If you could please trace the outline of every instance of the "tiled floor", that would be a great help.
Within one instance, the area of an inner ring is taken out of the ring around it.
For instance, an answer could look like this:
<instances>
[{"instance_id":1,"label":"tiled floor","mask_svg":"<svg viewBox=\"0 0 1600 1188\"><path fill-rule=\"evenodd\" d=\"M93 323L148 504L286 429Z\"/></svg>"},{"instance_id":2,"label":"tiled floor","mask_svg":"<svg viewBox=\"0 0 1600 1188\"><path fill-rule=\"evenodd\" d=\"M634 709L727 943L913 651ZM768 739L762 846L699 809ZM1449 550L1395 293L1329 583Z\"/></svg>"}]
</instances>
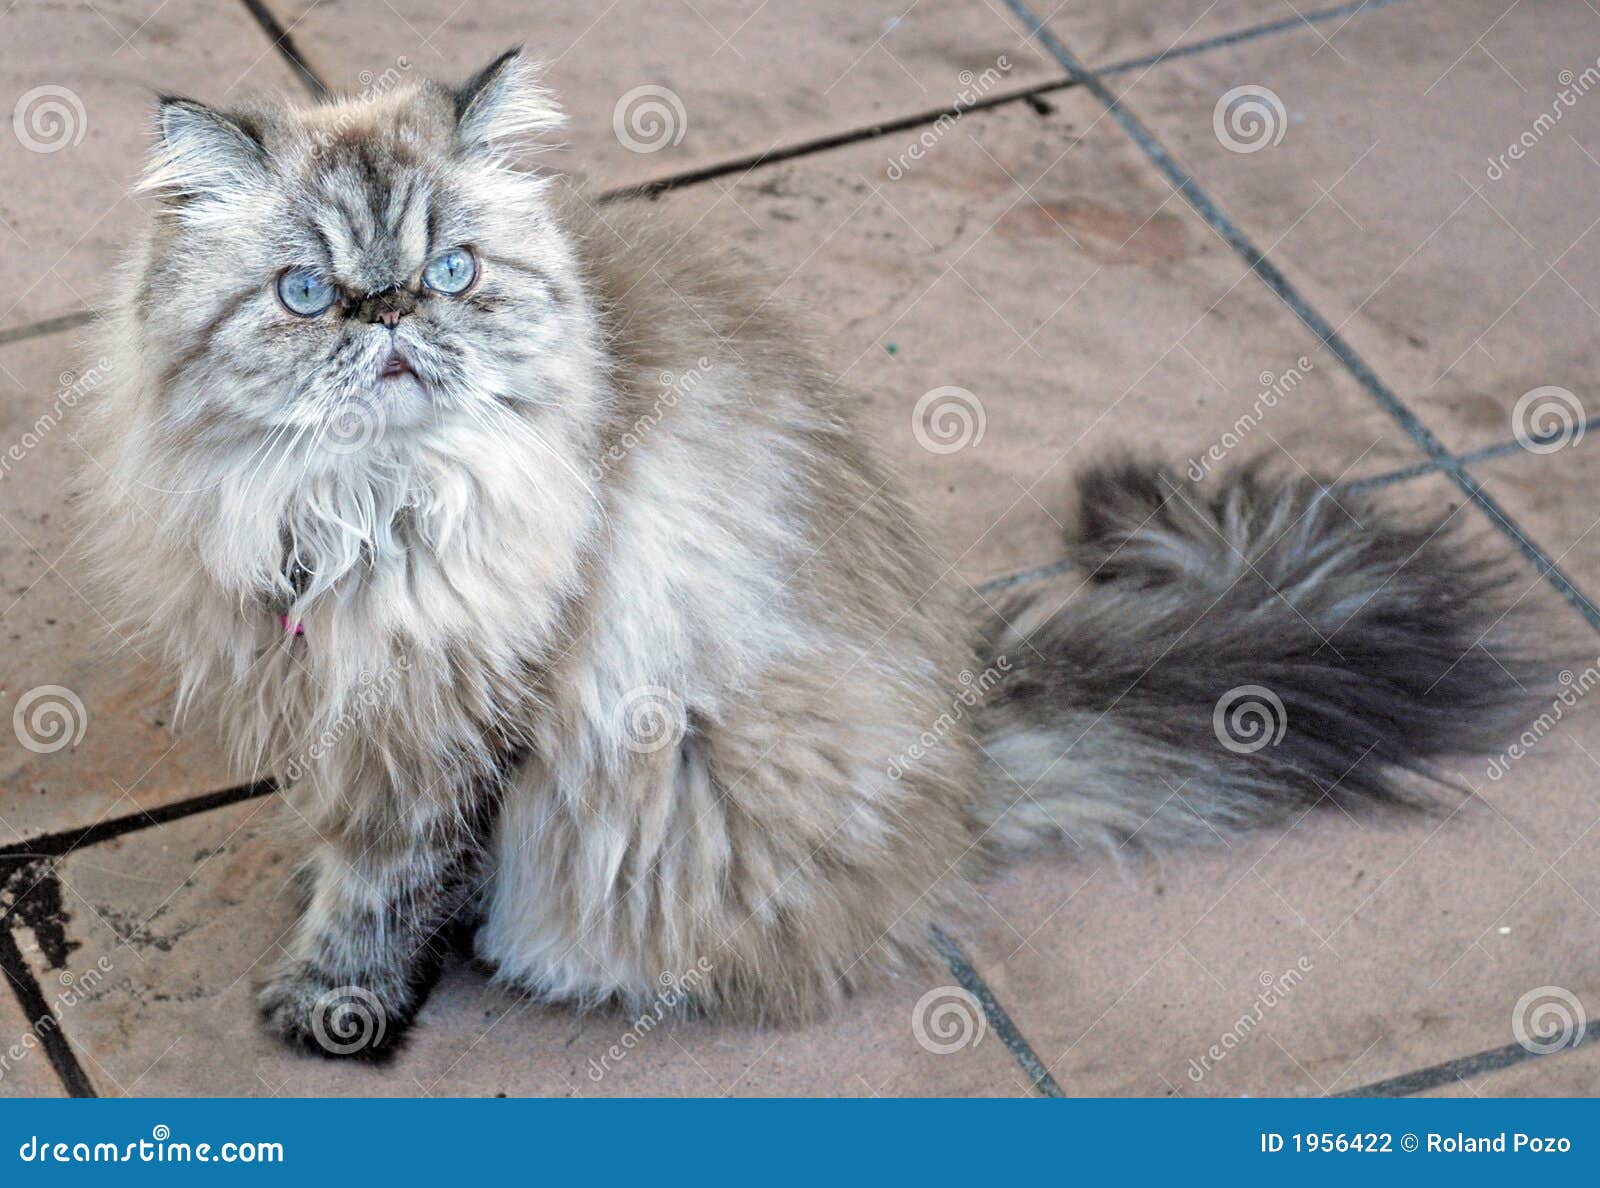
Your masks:
<instances>
[{"instance_id":1,"label":"tiled floor","mask_svg":"<svg viewBox=\"0 0 1600 1188\"><path fill-rule=\"evenodd\" d=\"M1597 407L1600 129L1600 16L1584 0L1377 0L1316 11L1281 0L1098 5L1001 0L777 4L732 0L516 5L500 0L43 3L19 0L1 18L0 80L14 119L0 141L0 523L0 721L45 685L68 689L81 705L82 738L49 754L0 744L0 1094L1313 1094L1370 1091L1498 1095L1600 1093L1592 1047L1546 1054L1518 1021L1600 1012L1600 726L1571 720L1498 780L1474 762L1458 774L1477 794L1448 816L1384 826L1323 815L1222 850L1147 862L1035 859L976 889L983 910L951 943L947 977L887 987L823 1025L781 1031L691 1023L655 1030L610 1059L632 1019L527 1006L450 969L396 1062L374 1070L280 1053L254 1030L248 992L288 921L289 852L264 789L235 789L212 741L174 732L153 660L109 639L84 585L65 506L78 398L91 399L95 361L79 336L139 212L127 194L156 90L220 100L250 91L372 87L409 72L460 76L514 41L544 57L573 117L558 163L611 201L654 202L773 261L785 296L815 310L832 355L963 580L987 582L1054 561L1058 507L1074 469L1109 449L1137 445L1186 460L1224 439L1268 387L1293 370L1299 383L1248 435L1248 447L1457 516L1520 557L1525 594L1561 631L1600 631L1600 525L1587 486L1600 445L1531 412L1525 393L1575 419ZM986 415L982 441L949 455L917 448L909 412L920 394L945 384L976 392ZM677 107L659 151L633 152L616 129L638 87L666 88ZM917 1009L965 994L984 1008L983 1025L947 1054L912 1027Z\"/></svg>"}]
</instances>

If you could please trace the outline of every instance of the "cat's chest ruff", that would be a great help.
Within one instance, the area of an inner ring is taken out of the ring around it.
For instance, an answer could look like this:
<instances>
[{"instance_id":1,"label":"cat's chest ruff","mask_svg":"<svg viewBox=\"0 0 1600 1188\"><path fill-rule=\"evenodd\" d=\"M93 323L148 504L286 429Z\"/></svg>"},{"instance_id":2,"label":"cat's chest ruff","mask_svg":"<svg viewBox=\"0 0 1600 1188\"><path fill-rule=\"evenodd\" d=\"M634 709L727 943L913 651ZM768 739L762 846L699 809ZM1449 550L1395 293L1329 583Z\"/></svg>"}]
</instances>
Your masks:
<instances>
[{"instance_id":1,"label":"cat's chest ruff","mask_svg":"<svg viewBox=\"0 0 1600 1188\"><path fill-rule=\"evenodd\" d=\"M286 634L305 635L305 620L330 612L339 604L364 603L382 591L409 590L420 572L442 570L448 562L427 542L427 534L418 528L411 506L403 506L382 533L361 538L351 559L307 555L300 549L291 549L282 565L280 587L289 593L269 600L265 610ZM317 579L324 574L336 575L323 584Z\"/></svg>"}]
</instances>

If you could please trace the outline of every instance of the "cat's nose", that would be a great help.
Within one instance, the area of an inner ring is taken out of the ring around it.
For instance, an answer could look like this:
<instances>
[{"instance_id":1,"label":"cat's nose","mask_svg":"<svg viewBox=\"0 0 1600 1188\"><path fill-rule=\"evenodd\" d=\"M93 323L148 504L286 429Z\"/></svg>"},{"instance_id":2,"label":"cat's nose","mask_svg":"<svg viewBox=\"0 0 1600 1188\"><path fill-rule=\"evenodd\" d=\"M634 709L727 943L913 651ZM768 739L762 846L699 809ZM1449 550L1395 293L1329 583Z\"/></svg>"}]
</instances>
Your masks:
<instances>
[{"instance_id":1,"label":"cat's nose","mask_svg":"<svg viewBox=\"0 0 1600 1188\"><path fill-rule=\"evenodd\" d=\"M417 296L405 288L396 287L367 295L356 310L356 316L369 323L379 323L393 330L400 318L414 311L417 305Z\"/></svg>"}]
</instances>

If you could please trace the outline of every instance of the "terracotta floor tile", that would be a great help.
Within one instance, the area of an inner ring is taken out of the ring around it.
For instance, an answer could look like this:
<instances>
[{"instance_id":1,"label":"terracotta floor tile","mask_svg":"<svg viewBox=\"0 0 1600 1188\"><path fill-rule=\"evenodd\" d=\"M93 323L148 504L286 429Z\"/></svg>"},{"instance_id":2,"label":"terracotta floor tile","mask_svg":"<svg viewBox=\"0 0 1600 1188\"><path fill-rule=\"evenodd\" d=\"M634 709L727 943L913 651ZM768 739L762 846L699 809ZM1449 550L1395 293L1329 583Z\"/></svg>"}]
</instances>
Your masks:
<instances>
[{"instance_id":1,"label":"terracotta floor tile","mask_svg":"<svg viewBox=\"0 0 1600 1188\"><path fill-rule=\"evenodd\" d=\"M295 851L286 848L275 799L199 815L75 853L52 869L62 889L71 966L106 965L111 989L92 1004L66 1013L63 1028L98 1091L105 1095L713 1095L1018 1095L1032 1091L999 1037L974 1030L975 1043L945 1055L919 1046L911 1015L922 996L953 980L899 984L859 1000L830 1022L804 1028L760 1030L692 1022L633 1030L636 1019L607 1011L582 1017L560 1007L528 1006L463 967L449 973L428 1003L404 1052L382 1070L285 1053L257 1030L251 1006L252 985L292 918L287 887ZM19 932L42 984L56 978L55 958L27 927Z\"/></svg>"},{"instance_id":2,"label":"terracotta floor tile","mask_svg":"<svg viewBox=\"0 0 1600 1188\"><path fill-rule=\"evenodd\" d=\"M1590 234L1594 216L1571 195L1597 176L1592 144L1600 135L1600 106L1581 96L1568 107L1556 101L1564 77L1578 91L1599 17L1579 0L1509 6L1492 0L1470 0L1446 6L1403 2L1350 19L1331 49L1309 28L1169 63L1135 81L1114 79L1114 88L1219 204L1412 408L1453 448L1464 449L1507 439L1519 396L1550 384L1570 389L1593 412L1594 323L1600 296L1600 242ZM1264 121L1252 128L1250 110L1235 108L1238 124L1214 126L1224 94L1238 88L1265 88ZM1490 165L1544 114L1523 161Z\"/></svg>"},{"instance_id":3,"label":"terracotta floor tile","mask_svg":"<svg viewBox=\"0 0 1600 1188\"><path fill-rule=\"evenodd\" d=\"M954 103L961 94L983 95L1064 75L1003 11L966 0L926 0L913 6L880 0L864 4L831 0L801 5L752 5L729 0L697 0L693 6L629 0L601 5L547 5L534 9L470 0L395 0L393 18L375 22L359 7L274 0L271 5L312 62L337 89L381 87L387 71L411 71L453 81L465 77L510 45L523 44L531 56L548 64L547 79L571 117L554 164L586 175L596 188L637 182Z\"/></svg>"},{"instance_id":4,"label":"terracotta floor tile","mask_svg":"<svg viewBox=\"0 0 1600 1188\"><path fill-rule=\"evenodd\" d=\"M94 4L71 5L22 0L0 14L0 38L11 50L0 63L0 90L9 119L0 149L0 270L9 283L0 305L0 328L8 328L99 303L109 267L120 260L140 216L128 193L149 145L155 98L160 93L192 94L220 102L250 89L304 96L303 90L243 5L192 0L98 0Z\"/></svg>"},{"instance_id":5,"label":"terracotta floor tile","mask_svg":"<svg viewBox=\"0 0 1600 1188\"><path fill-rule=\"evenodd\" d=\"M99 605L104 599L88 579L67 497L72 477L88 457L74 442L101 370L68 334L56 334L0 347L0 634L4 657L0 675L0 847L37 835L151 808L228 783L227 765L210 739L191 732L179 738L172 730L171 690L154 665L111 630Z\"/></svg>"},{"instance_id":6,"label":"terracotta floor tile","mask_svg":"<svg viewBox=\"0 0 1600 1188\"><path fill-rule=\"evenodd\" d=\"M1334 45L1342 45L1338 33L1346 18L1343 12L1323 20L1322 15L1342 7L1335 2L1298 4L1285 0L1220 0L1198 4L1185 0L1150 0L1137 4L1085 4L1027 0L1027 7L1069 45L1078 58L1091 68L1102 69L1109 65L1168 52L1177 46L1233 34L1245 29L1287 21L1306 29L1315 28ZM1003 0L985 0L993 9L1010 12Z\"/></svg>"}]
</instances>

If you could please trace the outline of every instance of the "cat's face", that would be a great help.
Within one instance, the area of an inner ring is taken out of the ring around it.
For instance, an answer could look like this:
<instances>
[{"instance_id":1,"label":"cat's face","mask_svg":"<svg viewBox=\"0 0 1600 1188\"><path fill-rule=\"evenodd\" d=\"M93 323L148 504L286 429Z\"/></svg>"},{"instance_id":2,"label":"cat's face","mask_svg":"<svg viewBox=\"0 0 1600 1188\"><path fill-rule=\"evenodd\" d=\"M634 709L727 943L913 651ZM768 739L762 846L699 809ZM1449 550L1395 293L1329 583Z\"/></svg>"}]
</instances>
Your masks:
<instances>
[{"instance_id":1,"label":"cat's face","mask_svg":"<svg viewBox=\"0 0 1600 1188\"><path fill-rule=\"evenodd\" d=\"M423 82L371 98L301 110L259 108L226 115L183 99L161 106L162 149L146 186L162 196L162 219L137 295L135 313L149 358L159 367L168 423L206 437L241 443L272 437L307 452L359 453L456 421L479 422L543 406L558 375L577 289L570 259L546 202L549 180L511 169L503 151L522 137L554 125L559 117L519 56L509 54L458 90Z\"/></svg>"}]
</instances>

